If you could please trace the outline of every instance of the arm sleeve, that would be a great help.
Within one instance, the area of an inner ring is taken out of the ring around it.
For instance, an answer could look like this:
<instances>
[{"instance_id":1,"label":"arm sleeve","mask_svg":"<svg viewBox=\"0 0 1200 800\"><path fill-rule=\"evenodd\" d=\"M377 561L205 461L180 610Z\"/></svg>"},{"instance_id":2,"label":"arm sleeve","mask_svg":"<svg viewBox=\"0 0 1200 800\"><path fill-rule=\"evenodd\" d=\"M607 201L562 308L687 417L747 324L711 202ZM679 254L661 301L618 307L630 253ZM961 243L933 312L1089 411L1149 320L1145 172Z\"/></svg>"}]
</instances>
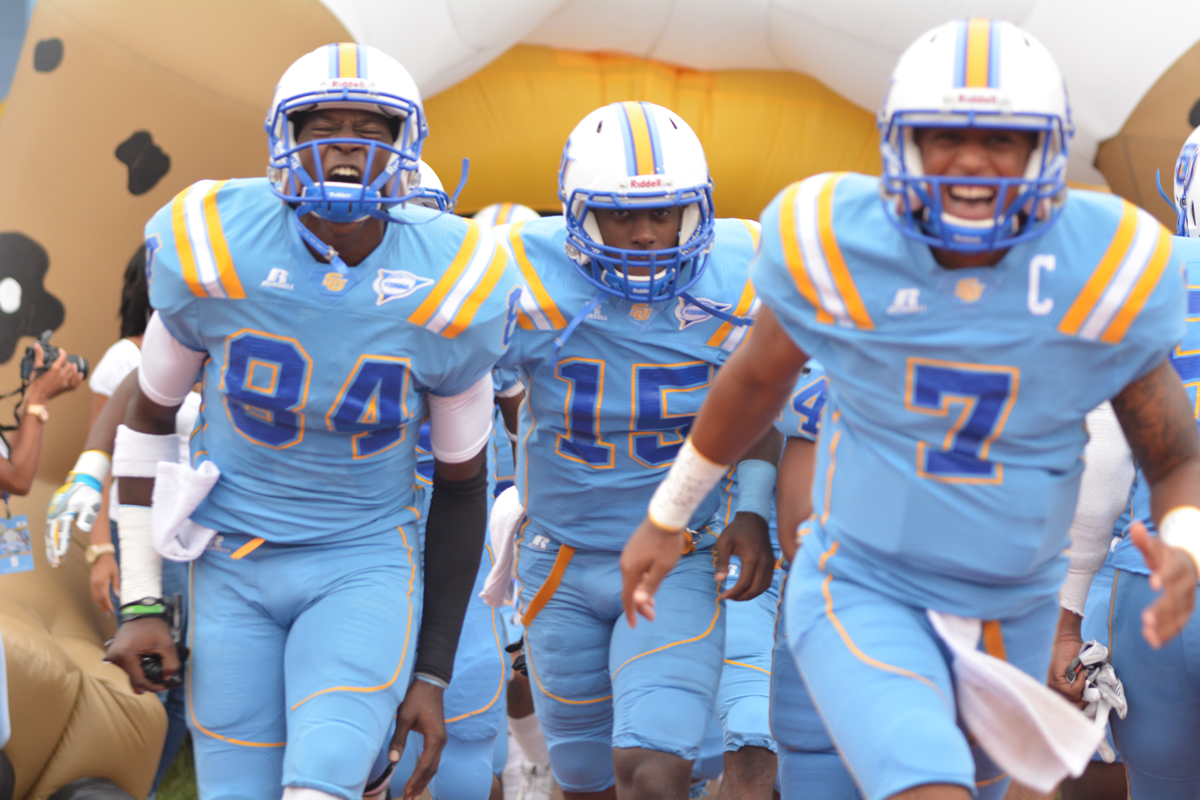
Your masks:
<instances>
[{"instance_id":1,"label":"arm sleeve","mask_svg":"<svg viewBox=\"0 0 1200 800\"><path fill-rule=\"evenodd\" d=\"M462 482L446 481L435 472L425 539L424 563L425 579L423 611L414 673L432 675L448 684L452 678L455 655L464 619L481 558L487 523L487 466L485 461L476 477Z\"/></svg>"},{"instance_id":2,"label":"arm sleeve","mask_svg":"<svg viewBox=\"0 0 1200 800\"><path fill-rule=\"evenodd\" d=\"M164 325L156 311L148 324L143 340L141 369L138 378L139 386L144 394L155 403L167 407L179 406L188 395L206 358L206 354L189 348L177 340Z\"/></svg>"},{"instance_id":3,"label":"arm sleeve","mask_svg":"<svg viewBox=\"0 0 1200 800\"><path fill-rule=\"evenodd\" d=\"M1060 592L1060 606L1082 616L1093 575L1103 564L1107 555L1115 523L1128 500L1135 472L1132 455L1111 405L1106 402L1087 415L1089 442L1085 451L1085 464L1076 511L1070 530L1071 539L1070 564L1067 578Z\"/></svg>"},{"instance_id":4,"label":"arm sleeve","mask_svg":"<svg viewBox=\"0 0 1200 800\"><path fill-rule=\"evenodd\" d=\"M444 463L462 463L473 457L488 444L492 430L492 413L494 392L492 374L485 375L464 392L450 397L428 396L431 449L436 459Z\"/></svg>"}]
</instances>

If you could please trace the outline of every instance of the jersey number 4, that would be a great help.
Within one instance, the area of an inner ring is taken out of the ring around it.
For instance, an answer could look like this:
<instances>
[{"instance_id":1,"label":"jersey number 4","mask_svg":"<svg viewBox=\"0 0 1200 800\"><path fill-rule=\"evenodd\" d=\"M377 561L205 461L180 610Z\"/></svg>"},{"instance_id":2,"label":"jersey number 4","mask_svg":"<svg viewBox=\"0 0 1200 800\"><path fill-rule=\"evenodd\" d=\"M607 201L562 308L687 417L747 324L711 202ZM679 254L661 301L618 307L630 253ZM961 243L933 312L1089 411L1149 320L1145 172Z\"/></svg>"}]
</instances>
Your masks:
<instances>
[{"instance_id":1,"label":"jersey number 4","mask_svg":"<svg viewBox=\"0 0 1200 800\"><path fill-rule=\"evenodd\" d=\"M226 339L226 357L220 386L230 417L238 431L255 444L278 449L292 447L303 439L305 431L305 408L312 371L312 359L295 339L243 329ZM406 406L409 369L409 359L397 357L362 355L351 371L333 404L324 416L328 430L351 434L353 458L368 458L389 449L404 439L404 426L411 418Z\"/></svg>"},{"instance_id":2,"label":"jersey number 4","mask_svg":"<svg viewBox=\"0 0 1200 800\"><path fill-rule=\"evenodd\" d=\"M917 474L922 478L953 483L1001 484L1003 480L1003 465L987 460L990 447L1002 432L1017 396L1020 372L1016 367L968 364L910 357L907 364L906 410L945 418L951 422L940 449L923 441L918 443L916 457Z\"/></svg>"},{"instance_id":3,"label":"jersey number 4","mask_svg":"<svg viewBox=\"0 0 1200 800\"><path fill-rule=\"evenodd\" d=\"M668 408L669 394L703 389L711 384L713 368L708 362L686 362L678 365L638 364L632 365L632 430L629 434L629 451L632 458L647 467L661 467L673 461L689 430L695 415L691 413L671 413ZM610 468L614 465L615 445L602 441L600 434L600 416L606 364L603 360L571 358L556 365L555 376L569 384L565 406L565 434L557 434L556 452L564 457L598 469Z\"/></svg>"}]
</instances>

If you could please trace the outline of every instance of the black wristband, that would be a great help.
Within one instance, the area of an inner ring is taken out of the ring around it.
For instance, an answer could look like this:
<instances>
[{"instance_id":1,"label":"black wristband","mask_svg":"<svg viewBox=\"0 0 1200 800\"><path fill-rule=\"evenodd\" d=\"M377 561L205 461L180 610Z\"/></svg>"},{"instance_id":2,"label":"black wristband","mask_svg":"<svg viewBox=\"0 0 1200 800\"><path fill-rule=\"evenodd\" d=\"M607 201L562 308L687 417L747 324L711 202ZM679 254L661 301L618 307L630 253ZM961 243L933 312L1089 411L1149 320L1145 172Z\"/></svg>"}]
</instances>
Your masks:
<instances>
[{"instance_id":1,"label":"black wristband","mask_svg":"<svg viewBox=\"0 0 1200 800\"><path fill-rule=\"evenodd\" d=\"M424 566L424 604L414 672L435 676L449 683L452 676L454 659L464 618L480 563L487 524L487 468L484 462L475 478L459 482L442 479L435 472L425 539Z\"/></svg>"}]
</instances>

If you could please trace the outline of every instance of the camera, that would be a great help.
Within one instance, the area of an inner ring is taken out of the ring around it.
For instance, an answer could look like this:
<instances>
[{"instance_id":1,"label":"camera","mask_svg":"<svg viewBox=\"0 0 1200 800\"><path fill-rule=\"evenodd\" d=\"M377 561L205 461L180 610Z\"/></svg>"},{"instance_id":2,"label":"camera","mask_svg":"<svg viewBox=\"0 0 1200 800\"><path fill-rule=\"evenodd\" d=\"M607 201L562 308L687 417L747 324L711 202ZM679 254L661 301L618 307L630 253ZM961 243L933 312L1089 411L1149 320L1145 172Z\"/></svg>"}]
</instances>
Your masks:
<instances>
[{"instance_id":1,"label":"camera","mask_svg":"<svg viewBox=\"0 0 1200 800\"><path fill-rule=\"evenodd\" d=\"M59 356L59 348L50 344L51 330L45 330L38 339L43 351L43 361L44 365L39 372L44 370ZM20 365L20 374L22 382L30 380L33 375L36 352L32 345L27 347ZM84 379L88 378L89 366L87 360L80 356L69 354L66 359L68 363L72 363L78 368Z\"/></svg>"}]
</instances>

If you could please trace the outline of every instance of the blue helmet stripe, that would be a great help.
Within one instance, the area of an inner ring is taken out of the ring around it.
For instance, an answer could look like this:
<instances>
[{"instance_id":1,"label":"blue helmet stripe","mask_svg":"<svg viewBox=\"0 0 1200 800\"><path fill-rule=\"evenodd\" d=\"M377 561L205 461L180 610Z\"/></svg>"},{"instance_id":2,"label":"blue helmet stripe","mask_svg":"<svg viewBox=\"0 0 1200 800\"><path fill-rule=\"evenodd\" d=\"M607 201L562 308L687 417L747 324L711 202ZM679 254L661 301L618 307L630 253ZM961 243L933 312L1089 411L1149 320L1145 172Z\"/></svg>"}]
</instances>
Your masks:
<instances>
[{"instance_id":1,"label":"blue helmet stripe","mask_svg":"<svg viewBox=\"0 0 1200 800\"><path fill-rule=\"evenodd\" d=\"M967 20L959 20L956 24L956 35L954 69L954 84L955 88L965 87L966 81Z\"/></svg>"},{"instance_id":2,"label":"blue helmet stripe","mask_svg":"<svg viewBox=\"0 0 1200 800\"><path fill-rule=\"evenodd\" d=\"M639 104L645 117L650 136L653 159L654 174L662 174L664 170L663 166L662 153L654 117L650 107L647 103L643 102Z\"/></svg>"},{"instance_id":3,"label":"blue helmet stripe","mask_svg":"<svg viewBox=\"0 0 1200 800\"><path fill-rule=\"evenodd\" d=\"M993 20L990 24L988 86L992 88L998 87L999 83L999 73L1000 67L999 63L1000 55L999 39L1001 35L1001 27Z\"/></svg>"},{"instance_id":4,"label":"blue helmet stripe","mask_svg":"<svg viewBox=\"0 0 1200 800\"><path fill-rule=\"evenodd\" d=\"M329 78L333 79L339 77L339 45L335 43L327 46L329 57Z\"/></svg>"},{"instance_id":5,"label":"blue helmet stripe","mask_svg":"<svg viewBox=\"0 0 1200 800\"><path fill-rule=\"evenodd\" d=\"M624 147L628 176L635 176L638 174L637 169L636 154L633 142L631 126L627 113L626 108L624 104L618 104L619 116Z\"/></svg>"},{"instance_id":6,"label":"blue helmet stripe","mask_svg":"<svg viewBox=\"0 0 1200 800\"><path fill-rule=\"evenodd\" d=\"M361 45L356 45L357 57L357 77L361 79L367 78L367 55L364 49Z\"/></svg>"}]
</instances>

